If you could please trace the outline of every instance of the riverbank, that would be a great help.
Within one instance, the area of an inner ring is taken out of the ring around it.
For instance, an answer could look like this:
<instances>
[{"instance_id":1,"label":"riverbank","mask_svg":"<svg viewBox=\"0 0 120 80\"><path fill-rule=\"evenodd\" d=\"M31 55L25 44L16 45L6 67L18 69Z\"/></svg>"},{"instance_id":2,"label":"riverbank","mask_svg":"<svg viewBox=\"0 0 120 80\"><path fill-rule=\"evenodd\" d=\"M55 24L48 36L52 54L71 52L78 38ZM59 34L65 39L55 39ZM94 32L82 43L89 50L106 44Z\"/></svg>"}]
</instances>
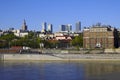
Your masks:
<instances>
[{"instance_id":1,"label":"riverbank","mask_svg":"<svg viewBox=\"0 0 120 80\"><path fill-rule=\"evenodd\" d=\"M0 54L0 60L3 61L17 60L22 61L22 60L27 61L92 61L90 60L95 61L120 61L120 54Z\"/></svg>"},{"instance_id":2,"label":"riverbank","mask_svg":"<svg viewBox=\"0 0 120 80\"><path fill-rule=\"evenodd\" d=\"M120 48L116 48L118 49L82 49L78 50L72 49L31 49L27 50L15 49L0 49L0 53L2 54L6 53L7 54L11 53L9 54L13 53L18 54L20 53L25 54L23 53L27 54L26 53L30 54L34 53L38 53L38 54L42 53L45 54L43 53L48 54L46 53L52 54L50 53L59 54L67 53L70 54L112 54L110 53L114 54L117 53L115 54L120 54Z\"/></svg>"}]
</instances>

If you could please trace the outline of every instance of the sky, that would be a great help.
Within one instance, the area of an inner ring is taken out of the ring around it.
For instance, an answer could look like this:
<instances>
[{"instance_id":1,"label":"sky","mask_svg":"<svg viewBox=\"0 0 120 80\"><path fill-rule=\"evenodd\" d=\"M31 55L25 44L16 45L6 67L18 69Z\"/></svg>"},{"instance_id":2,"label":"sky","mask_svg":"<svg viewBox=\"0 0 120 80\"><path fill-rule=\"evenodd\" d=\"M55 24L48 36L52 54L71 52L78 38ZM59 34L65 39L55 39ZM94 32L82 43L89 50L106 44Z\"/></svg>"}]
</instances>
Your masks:
<instances>
[{"instance_id":1,"label":"sky","mask_svg":"<svg viewBox=\"0 0 120 80\"><path fill-rule=\"evenodd\" d=\"M70 24L72 25L72 29L74 32L75 28L75 23L79 21L81 21L81 28L90 26L99 22L103 24L110 25L117 28L120 28L120 0L0 0L0 29L4 30L10 28L21 29L22 23L23 25L23 21L25 18L29 30L34 30L39 31L42 29L41 25L43 22L47 22L47 24L53 24L53 31L55 32L60 31L60 27L59 26L63 24Z\"/></svg>"}]
</instances>

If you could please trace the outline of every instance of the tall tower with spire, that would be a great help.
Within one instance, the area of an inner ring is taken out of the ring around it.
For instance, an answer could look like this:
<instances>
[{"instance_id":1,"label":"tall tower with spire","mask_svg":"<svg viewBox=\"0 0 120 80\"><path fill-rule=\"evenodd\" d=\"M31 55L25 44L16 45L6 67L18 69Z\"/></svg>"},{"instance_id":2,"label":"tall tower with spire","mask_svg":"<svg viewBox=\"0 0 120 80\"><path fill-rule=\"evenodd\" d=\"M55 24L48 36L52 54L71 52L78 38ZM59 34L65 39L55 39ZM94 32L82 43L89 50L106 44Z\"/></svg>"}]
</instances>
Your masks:
<instances>
[{"instance_id":1,"label":"tall tower with spire","mask_svg":"<svg viewBox=\"0 0 120 80\"><path fill-rule=\"evenodd\" d=\"M22 24L22 29L23 31L27 31L27 27L25 19L24 18L23 26Z\"/></svg>"}]
</instances>

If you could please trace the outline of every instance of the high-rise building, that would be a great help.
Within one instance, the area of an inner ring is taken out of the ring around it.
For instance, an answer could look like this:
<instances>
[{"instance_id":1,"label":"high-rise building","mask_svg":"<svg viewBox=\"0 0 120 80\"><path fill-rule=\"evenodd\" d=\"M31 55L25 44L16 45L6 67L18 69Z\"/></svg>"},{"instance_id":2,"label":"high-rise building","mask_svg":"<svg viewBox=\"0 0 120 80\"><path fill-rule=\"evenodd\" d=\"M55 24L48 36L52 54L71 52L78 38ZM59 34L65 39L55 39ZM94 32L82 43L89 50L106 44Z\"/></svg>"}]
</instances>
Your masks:
<instances>
[{"instance_id":1,"label":"high-rise building","mask_svg":"<svg viewBox=\"0 0 120 80\"><path fill-rule=\"evenodd\" d=\"M71 24L66 24L68 25L62 25L60 26L60 30L63 32L71 32L72 31L72 27Z\"/></svg>"},{"instance_id":2,"label":"high-rise building","mask_svg":"<svg viewBox=\"0 0 120 80\"><path fill-rule=\"evenodd\" d=\"M48 32L51 33L53 32L53 25L52 24L48 24Z\"/></svg>"},{"instance_id":3,"label":"high-rise building","mask_svg":"<svg viewBox=\"0 0 120 80\"><path fill-rule=\"evenodd\" d=\"M69 32L73 31L72 30L72 26L73 25L69 24L65 26L67 26L67 29L65 29Z\"/></svg>"},{"instance_id":4,"label":"high-rise building","mask_svg":"<svg viewBox=\"0 0 120 80\"><path fill-rule=\"evenodd\" d=\"M27 27L25 19L22 26L22 30L24 31L27 31Z\"/></svg>"},{"instance_id":5,"label":"high-rise building","mask_svg":"<svg viewBox=\"0 0 120 80\"><path fill-rule=\"evenodd\" d=\"M42 31L40 32L46 32L47 23L45 22L43 22L42 25Z\"/></svg>"},{"instance_id":6,"label":"high-rise building","mask_svg":"<svg viewBox=\"0 0 120 80\"><path fill-rule=\"evenodd\" d=\"M66 31L66 25L60 25L60 31Z\"/></svg>"},{"instance_id":7,"label":"high-rise building","mask_svg":"<svg viewBox=\"0 0 120 80\"><path fill-rule=\"evenodd\" d=\"M80 21L76 23L76 32L80 32L81 30L81 22Z\"/></svg>"}]
</instances>

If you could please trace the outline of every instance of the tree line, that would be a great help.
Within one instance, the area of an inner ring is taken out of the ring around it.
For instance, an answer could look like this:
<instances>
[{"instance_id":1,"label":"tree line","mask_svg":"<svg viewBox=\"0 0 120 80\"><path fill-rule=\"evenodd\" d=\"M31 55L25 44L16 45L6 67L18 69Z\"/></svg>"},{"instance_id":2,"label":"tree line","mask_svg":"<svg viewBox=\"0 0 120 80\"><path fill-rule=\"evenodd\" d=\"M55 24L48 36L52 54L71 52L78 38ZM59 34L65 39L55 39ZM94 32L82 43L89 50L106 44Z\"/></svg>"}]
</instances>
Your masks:
<instances>
[{"instance_id":1,"label":"tree line","mask_svg":"<svg viewBox=\"0 0 120 80\"><path fill-rule=\"evenodd\" d=\"M7 34L5 35L1 35L0 38L0 48L9 48L13 46L26 46L32 48L40 48L40 44L43 43L44 44L44 48L58 48L58 46L62 43L60 41L56 41L44 40L38 37L37 36L34 32L29 32L29 34L27 36L23 37L18 37L16 36L12 33ZM72 39L73 40L69 42L71 43L67 43L71 46L78 47L82 47L83 45L83 36L81 35L79 36L77 36Z\"/></svg>"}]
</instances>

